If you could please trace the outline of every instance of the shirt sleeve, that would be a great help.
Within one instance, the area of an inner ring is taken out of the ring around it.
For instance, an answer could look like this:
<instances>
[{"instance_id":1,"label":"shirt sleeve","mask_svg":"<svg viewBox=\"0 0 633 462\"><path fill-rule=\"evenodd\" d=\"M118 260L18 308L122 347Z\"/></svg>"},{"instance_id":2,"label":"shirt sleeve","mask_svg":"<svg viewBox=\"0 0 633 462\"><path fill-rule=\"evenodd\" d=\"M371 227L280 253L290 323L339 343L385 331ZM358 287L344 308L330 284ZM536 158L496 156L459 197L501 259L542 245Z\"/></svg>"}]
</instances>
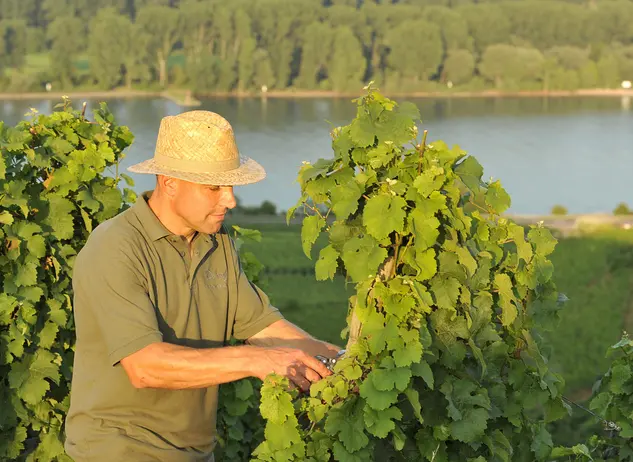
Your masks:
<instances>
[{"instance_id":1,"label":"shirt sleeve","mask_svg":"<svg viewBox=\"0 0 633 462\"><path fill-rule=\"evenodd\" d=\"M277 308L271 305L269 298L262 290L249 280L243 271L239 262L239 258L233 246L231 245L233 252L235 263L238 269L237 282L237 306L233 334L238 340L245 340L258 333L273 323L284 318Z\"/></svg>"},{"instance_id":2,"label":"shirt sleeve","mask_svg":"<svg viewBox=\"0 0 633 462\"><path fill-rule=\"evenodd\" d=\"M144 271L140 262L136 260L131 249L119 244L115 248L95 252L94 245L86 254L78 256L74 267L73 285L76 296L75 310L88 311L83 318L93 320L97 324L105 344L110 364L115 365L128 356L153 343L162 341L162 335L159 329L155 309L148 295L147 284L143 282Z\"/></svg>"}]
</instances>

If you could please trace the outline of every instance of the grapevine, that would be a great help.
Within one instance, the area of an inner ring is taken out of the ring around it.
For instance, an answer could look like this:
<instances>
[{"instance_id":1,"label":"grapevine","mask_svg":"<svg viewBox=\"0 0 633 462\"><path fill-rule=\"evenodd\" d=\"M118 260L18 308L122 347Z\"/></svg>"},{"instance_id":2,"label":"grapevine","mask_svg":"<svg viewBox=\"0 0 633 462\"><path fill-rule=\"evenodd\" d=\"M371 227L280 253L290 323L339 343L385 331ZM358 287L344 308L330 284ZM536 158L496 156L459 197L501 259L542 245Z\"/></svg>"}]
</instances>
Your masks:
<instances>
[{"instance_id":1,"label":"grapevine","mask_svg":"<svg viewBox=\"0 0 633 462\"><path fill-rule=\"evenodd\" d=\"M289 214L303 210L302 242L307 256L321 233L327 233L328 245L320 250L315 266L317 280L326 280L341 272L356 289L349 301L348 325L342 335L348 339L346 356L336 364L335 374L313 385L308 396L287 390L287 380L271 375L262 386L261 415L266 419L265 440L253 454L260 461L341 461L394 460L461 461L546 461L552 450L552 441L545 424L569 412L561 398L564 380L550 369L539 348L538 325L556 319L558 293L552 279L553 267L547 256L555 250L556 241L547 229L537 224L526 229L500 215L510 207L510 198L499 181L482 181L483 167L458 147L449 148L442 140L426 144L427 133L419 134L419 110L411 103L398 104L386 98L370 85L357 103L357 115L349 125L332 129L333 157L302 166L298 176L303 196Z\"/></svg>"}]
</instances>

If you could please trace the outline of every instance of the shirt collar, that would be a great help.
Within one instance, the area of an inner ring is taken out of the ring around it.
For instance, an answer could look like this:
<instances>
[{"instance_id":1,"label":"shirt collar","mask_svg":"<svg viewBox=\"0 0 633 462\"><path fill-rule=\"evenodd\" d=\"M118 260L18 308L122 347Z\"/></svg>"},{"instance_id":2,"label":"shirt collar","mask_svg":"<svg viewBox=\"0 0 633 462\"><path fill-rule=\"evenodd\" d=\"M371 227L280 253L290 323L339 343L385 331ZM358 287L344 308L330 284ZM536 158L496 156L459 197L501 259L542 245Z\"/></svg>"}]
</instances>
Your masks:
<instances>
[{"instance_id":1,"label":"shirt collar","mask_svg":"<svg viewBox=\"0 0 633 462\"><path fill-rule=\"evenodd\" d=\"M132 208L134 212L139 219L148 235L153 241L155 241L172 234L161 222L151 209L147 202L149 199L153 191L146 191L141 194Z\"/></svg>"}]
</instances>

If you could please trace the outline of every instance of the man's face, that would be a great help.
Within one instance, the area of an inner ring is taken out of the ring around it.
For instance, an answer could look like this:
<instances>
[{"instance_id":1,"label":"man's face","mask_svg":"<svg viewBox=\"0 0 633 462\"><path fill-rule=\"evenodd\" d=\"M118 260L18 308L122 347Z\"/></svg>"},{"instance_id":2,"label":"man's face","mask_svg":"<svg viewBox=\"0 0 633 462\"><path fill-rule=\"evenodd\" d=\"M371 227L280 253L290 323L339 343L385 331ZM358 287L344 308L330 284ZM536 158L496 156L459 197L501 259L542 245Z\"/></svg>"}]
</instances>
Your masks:
<instances>
[{"instance_id":1,"label":"man's face","mask_svg":"<svg viewBox=\"0 0 633 462\"><path fill-rule=\"evenodd\" d=\"M236 204L232 186L222 186L204 185L188 182L183 180L179 180L173 200L174 211L182 218L189 227L201 233L213 234L219 231L228 210L234 208Z\"/></svg>"}]
</instances>

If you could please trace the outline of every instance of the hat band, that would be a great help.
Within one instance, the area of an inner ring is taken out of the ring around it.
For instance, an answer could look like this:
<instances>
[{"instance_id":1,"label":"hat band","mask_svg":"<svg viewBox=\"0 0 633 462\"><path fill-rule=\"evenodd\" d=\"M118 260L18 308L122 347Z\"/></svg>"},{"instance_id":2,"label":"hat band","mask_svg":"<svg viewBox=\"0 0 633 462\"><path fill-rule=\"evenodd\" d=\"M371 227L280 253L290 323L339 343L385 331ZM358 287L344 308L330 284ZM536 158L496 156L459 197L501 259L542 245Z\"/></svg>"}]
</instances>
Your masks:
<instances>
[{"instance_id":1,"label":"hat band","mask_svg":"<svg viewBox=\"0 0 633 462\"><path fill-rule=\"evenodd\" d=\"M195 173L209 173L224 172L236 169L240 167L240 161L239 157L231 159L219 161L202 161L179 159L162 155L157 153L154 158L155 162L165 167L180 171Z\"/></svg>"}]
</instances>

